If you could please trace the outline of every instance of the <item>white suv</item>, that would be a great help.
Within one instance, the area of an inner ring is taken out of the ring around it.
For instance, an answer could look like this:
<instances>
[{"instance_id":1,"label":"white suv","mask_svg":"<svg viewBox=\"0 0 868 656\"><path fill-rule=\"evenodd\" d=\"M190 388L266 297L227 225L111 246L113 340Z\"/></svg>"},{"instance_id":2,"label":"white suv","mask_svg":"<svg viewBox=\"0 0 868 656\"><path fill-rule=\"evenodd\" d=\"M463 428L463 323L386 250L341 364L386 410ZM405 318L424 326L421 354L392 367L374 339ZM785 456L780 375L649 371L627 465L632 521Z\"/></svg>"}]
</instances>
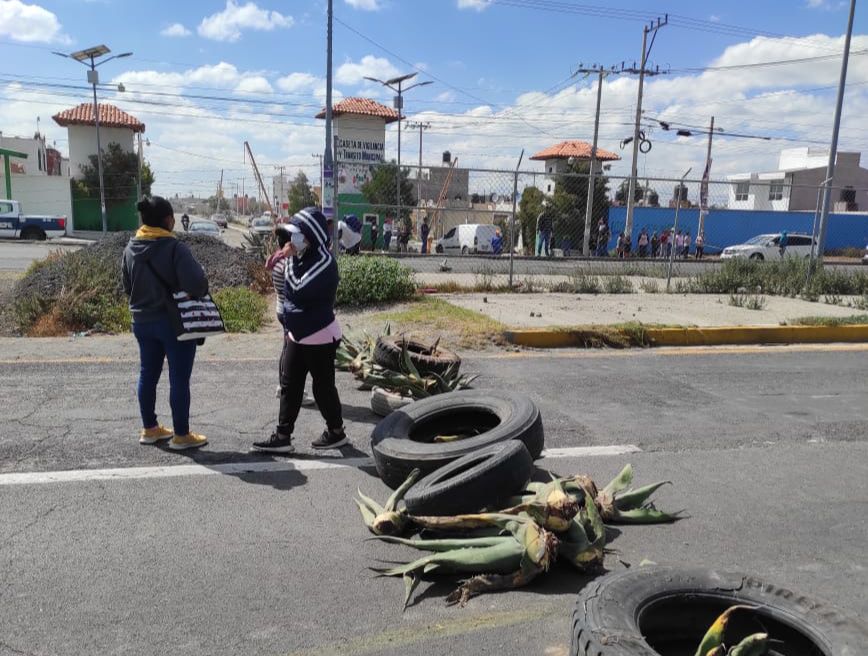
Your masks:
<instances>
[{"instance_id":1,"label":"white suv","mask_svg":"<svg viewBox=\"0 0 868 656\"><path fill-rule=\"evenodd\" d=\"M721 255L721 259L740 258L747 258L757 260L782 260L779 244L780 234L765 234L756 236L748 240L743 244L728 247L724 249ZM796 257L805 258L810 257L813 237L804 233L789 233L786 248L783 257Z\"/></svg>"}]
</instances>

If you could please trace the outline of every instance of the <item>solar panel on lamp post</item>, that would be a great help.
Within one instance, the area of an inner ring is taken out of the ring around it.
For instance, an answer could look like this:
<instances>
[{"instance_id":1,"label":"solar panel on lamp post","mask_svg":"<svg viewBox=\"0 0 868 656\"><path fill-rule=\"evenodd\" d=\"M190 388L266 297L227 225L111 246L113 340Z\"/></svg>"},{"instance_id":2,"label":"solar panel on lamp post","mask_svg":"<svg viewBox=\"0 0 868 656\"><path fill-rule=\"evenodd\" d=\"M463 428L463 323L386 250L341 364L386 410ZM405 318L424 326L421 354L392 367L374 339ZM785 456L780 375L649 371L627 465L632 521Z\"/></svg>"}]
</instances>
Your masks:
<instances>
[{"instance_id":1,"label":"solar panel on lamp post","mask_svg":"<svg viewBox=\"0 0 868 656\"><path fill-rule=\"evenodd\" d=\"M97 97L97 86L99 82L99 77L96 68L114 59L123 58L131 56L132 52L121 53L97 62L96 59L109 53L110 49L104 45L101 45L68 54L57 52L52 53L58 56L71 59L89 67L87 78L93 89L93 109L97 146L97 158L102 230L103 234L107 232L107 215L105 195L99 117L99 109Z\"/></svg>"},{"instance_id":2,"label":"solar panel on lamp post","mask_svg":"<svg viewBox=\"0 0 868 656\"><path fill-rule=\"evenodd\" d=\"M432 83L432 81L426 81L413 84L405 88L401 87L404 82L415 77L418 73L409 73L385 81L375 78L366 76L364 79L378 83L392 90L397 94L394 99L394 105L397 110L398 117L397 136L397 168L396 181L397 203L396 217L399 222L402 220L401 175L401 126L403 106L403 93L417 87L424 86Z\"/></svg>"}]
</instances>

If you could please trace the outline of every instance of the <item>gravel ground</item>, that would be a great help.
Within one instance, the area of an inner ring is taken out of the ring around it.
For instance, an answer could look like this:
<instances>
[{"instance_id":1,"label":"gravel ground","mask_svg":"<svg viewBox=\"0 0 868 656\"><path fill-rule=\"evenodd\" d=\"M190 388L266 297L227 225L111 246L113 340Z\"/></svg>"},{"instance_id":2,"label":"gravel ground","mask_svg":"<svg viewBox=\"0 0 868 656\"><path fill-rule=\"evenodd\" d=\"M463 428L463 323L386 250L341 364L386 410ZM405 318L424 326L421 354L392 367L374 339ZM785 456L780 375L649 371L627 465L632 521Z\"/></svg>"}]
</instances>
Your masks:
<instances>
[{"instance_id":1,"label":"gravel ground","mask_svg":"<svg viewBox=\"0 0 868 656\"><path fill-rule=\"evenodd\" d=\"M698 294L675 295L639 293L598 295L549 293L535 294L450 294L444 296L450 303L482 313L511 327L531 327L599 325L636 321L648 324L667 324L709 326L748 325L776 325L799 317L812 316L844 317L860 313L852 308L783 297L767 296L765 309L757 310L730 306L728 295Z\"/></svg>"}]
</instances>

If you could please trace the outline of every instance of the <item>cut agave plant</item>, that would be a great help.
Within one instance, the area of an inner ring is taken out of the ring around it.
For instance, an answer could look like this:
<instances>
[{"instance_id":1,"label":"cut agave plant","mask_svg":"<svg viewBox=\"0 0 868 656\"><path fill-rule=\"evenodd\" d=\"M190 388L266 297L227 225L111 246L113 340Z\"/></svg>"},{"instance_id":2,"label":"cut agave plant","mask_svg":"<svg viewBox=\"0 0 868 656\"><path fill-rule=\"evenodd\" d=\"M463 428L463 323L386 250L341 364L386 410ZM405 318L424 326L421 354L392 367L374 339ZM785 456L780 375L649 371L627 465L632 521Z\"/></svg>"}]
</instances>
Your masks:
<instances>
[{"instance_id":1,"label":"cut agave plant","mask_svg":"<svg viewBox=\"0 0 868 656\"><path fill-rule=\"evenodd\" d=\"M674 522L678 520L682 511L668 513L658 510L648 500L655 491L671 481L662 481L634 489L629 487L633 480L633 472L632 465L627 464L619 474L596 495L596 502L604 521L613 524L644 524Z\"/></svg>"},{"instance_id":2,"label":"cut agave plant","mask_svg":"<svg viewBox=\"0 0 868 656\"><path fill-rule=\"evenodd\" d=\"M716 649L722 649L724 642L726 629L731 618L734 613L739 610L756 610L756 606L744 605L733 605L725 610L714 622L705 634L694 656L707 656Z\"/></svg>"},{"instance_id":3,"label":"cut agave plant","mask_svg":"<svg viewBox=\"0 0 868 656\"><path fill-rule=\"evenodd\" d=\"M397 508L407 491L415 482L421 473L419 469L414 469L402 485L397 488L389 498L384 506L380 506L377 502L363 494L360 489L356 491L360 499L354 499L361 513L364 523L377 536L390 535L398 535L403 532L407 522L406 512Z\"/></svg>"},{"instance_id":4,"label":"cut agave plant","mask_svg":"<svg viewBox=\"0 0 868 656\"><path fill-rule=\"evenodd\" d=\"M535 494L511 499L515 502L511 507L500 512L511 514L516 514L524 512L531 516L535 521L549 530L557 532L562 532L567 530L572 520L579 510L579 504L576 498L566 493L561 480L554 478L551 482L543 485L534 485Z\"/></svg>"},{"instance_id":5,"label":"cut agave plant","mask_svg":"<svg viewBox=\"0 0 868 656\"><path fill-rule=\"evenodd\" d=\"M559 536L558 557L564 559L580 571L592 571L602 566L606 541L605 526L594 502L590 495L586 491L584 508L573 518L565 532Z\"/></svg>"},{"instance_id":6,"label":"cut agave plant","mask_svg":"<svg viewBox=\"0 0 868 656\"><path fill-rule=\"evenodd\" d=\"M404 609L423 574L477 574L464 582L447 597L447 603L464 605L472 596L491 591L519 587L528 583L540 573L546 571L557 555L558 538L525 515L516 516L492 513L482 513L451 518L439 517L413 517L412 521L421 526L446 530L470 529L495 526L501 529L504 535L437 540L407 540L390 537L379 538L389 542L395 542L434 553L406 564L391 568L376 570L381 576L403 576L405 584Z\"/></svg>"}]
</instances>

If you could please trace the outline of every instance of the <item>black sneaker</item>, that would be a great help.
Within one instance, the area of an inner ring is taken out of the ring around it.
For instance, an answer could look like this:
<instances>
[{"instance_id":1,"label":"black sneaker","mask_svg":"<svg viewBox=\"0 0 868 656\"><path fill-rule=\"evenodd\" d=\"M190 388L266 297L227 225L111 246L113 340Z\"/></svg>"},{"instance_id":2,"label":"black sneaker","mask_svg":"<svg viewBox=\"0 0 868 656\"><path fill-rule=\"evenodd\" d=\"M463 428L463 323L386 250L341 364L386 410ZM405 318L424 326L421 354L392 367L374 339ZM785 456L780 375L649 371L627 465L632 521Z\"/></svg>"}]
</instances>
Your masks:
<instances>
[{"instance_id":1,"label":"black sneaker","mask_svg":"<svg viewBox=\"0 0 868 656\"><path fill-rule=\"evenodd\" d=\"M265 452L278 453L293 453L295 450L293 446L291 437L286 437L275 432L266 440L253 443L253 450Z\"/></svg>"},{"instance_id":2,"label":"black sneaker","mask_svg":"<svg viewBox=\"0 0 868 656\"><path fill-rule=\"evenodd\" d=\"M349 443L348 439L343 428L339 429L333 430L332 429L324 431L321 436L311 443L312 448L317 449L334 449L345 445Z\"/></svg>"}]
</instances>

